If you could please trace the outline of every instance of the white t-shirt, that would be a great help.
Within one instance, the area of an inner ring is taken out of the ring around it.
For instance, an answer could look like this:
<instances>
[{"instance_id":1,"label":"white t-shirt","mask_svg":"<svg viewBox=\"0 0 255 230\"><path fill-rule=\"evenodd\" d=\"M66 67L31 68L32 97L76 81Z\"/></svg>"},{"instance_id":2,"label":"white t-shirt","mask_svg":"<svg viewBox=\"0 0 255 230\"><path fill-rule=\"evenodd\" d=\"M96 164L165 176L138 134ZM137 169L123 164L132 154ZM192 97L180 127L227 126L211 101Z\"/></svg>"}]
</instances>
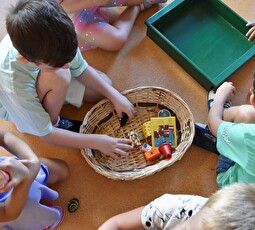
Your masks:
<instances>
[{"instance_id":1,"label":"white t-shirt","mask_svg":"<svg viewBox=\"0 0 255 230\"><path fill-rule=\"evenodd\" d=\"M145 229L158 229L169 230L173 228L182 223L198 212L204 205L208 199L200 196L194 195L179 195L165 194L150 203L143 209L141 217L141 221Z\"/></svg>"}]
</instances>

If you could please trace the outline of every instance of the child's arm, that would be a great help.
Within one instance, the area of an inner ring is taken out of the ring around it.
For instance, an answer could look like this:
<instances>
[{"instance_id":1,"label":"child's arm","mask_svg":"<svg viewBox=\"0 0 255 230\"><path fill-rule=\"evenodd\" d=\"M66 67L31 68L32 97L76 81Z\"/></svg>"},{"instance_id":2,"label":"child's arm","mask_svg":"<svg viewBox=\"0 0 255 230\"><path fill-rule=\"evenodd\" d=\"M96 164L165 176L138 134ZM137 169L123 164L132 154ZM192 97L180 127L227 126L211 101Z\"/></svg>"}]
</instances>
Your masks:
<instances>
[{"instance_id":1,"label":"child's arm","mask_svg":"<svg viewBox=\"0 0 255 230\"><path fill-rule=\"evenodd\" d=\"M0 163L0 168L10 174L10 180L7 184L0 192L5 192L12 188L14 189L11 194L4 203L0 203L0 222L5 222L13 220L17 218L20 214L25 204L29 190L31 184L35 178L39 170L40 165L39 160L28 145L18 137L11 133L7 132L0 131L0 145L7 149L11 153L21 159L20 161L12 158L8 158Z\"/></svg>"},{"instance_id":2,"label":"child's arm","mask_svg":"<svg viewBox=\"0 0 255 230\"><path fill-rule=\"evenodd\" d=\"M249 22L245 25L247 26L251 26L250 30L246 33L246 37L247 36L249 41L252 41L254 39L255 35L255 22L253 21L251 22Z\"/></svg>"},{"instance_id":3,"label":"child's arm","mask_svg":"<svg viewBox=\"0 0 255 230\"><path fill-rule=\"evenodd\" d=\"M142 224L141 221L141 214L144 207L141 207L137 208L128 212L123 213L110 218L110 219L106 221L103 225L100 226L98 230L143 230L145 229Z\"/></svg>"},{"instance_id":4,"label":"child's arm","mask_svg":"<svg viewBox=\"0 0 255 230\"><path fill-rule=\"evenodd\" d=\"M122 113L126 113L128 115L129 119L130 120L131 120L135 111L134 112L134 107L130 101L112 86L111 85L106 83L104 79L100 76L98 72L90 66L88 66L84 72L77 78L81 83L85 85L89 88L109 99L113 104L117 113L117 115L120 119L122 117Z\"/></svg>"},{"instance_id":5,"label":"child's arm","mask_svg":"<svg viewBox=\"0 0 255 230\"><path fill-rule=\"evenodd\" d=\"M235 119L236 121L236 117L239 111L239 106L234 106L227 109L224 109L223 114L223 120L226 121L232 122L236 122Z\"/></svg>"},{"instance_id":6,"label":"child's arm","mask_svg":"<svg viewBox=\"0 0 255 230\"><path fill-rule=\"evenodd\" d=\"M224 109L223 116L223 120L237 123L254 123L255 121L255 108L251 105L241 105L239 106L234 106L227 109Z\"/></svg>"},{"instance_id":7,"label":"child's arm","mask_svg":"<svg viewBox=\"0 0 255 230\"><path fill-rule=\"evenodd\" d=\"M111 137L103 134L85 134L77 133L70 131L58 128L53 128L51 133L41 138L45 141L51 144L67 147L75 148L80 149L89 148L98 150L104 154L110 156L114 158L118 158L118 154L123 155L128 155L127 150L131 150L132 148L130 139L118 138Z\"/></svg>"},{"instance_id":8,"label":"child's arm","mask_svg":"<svg viewBox=\"0 0 255 230\"><path fill-rule=\"evenodd\" d=\"M209 112L208 119L208 125L211 132L214 136L217 136L217 131L219 126L223 121L224 103L232 98L235 94L235 88L231 82L225 82L217 89L212 107Z\"/></svg>"}]
</instances>

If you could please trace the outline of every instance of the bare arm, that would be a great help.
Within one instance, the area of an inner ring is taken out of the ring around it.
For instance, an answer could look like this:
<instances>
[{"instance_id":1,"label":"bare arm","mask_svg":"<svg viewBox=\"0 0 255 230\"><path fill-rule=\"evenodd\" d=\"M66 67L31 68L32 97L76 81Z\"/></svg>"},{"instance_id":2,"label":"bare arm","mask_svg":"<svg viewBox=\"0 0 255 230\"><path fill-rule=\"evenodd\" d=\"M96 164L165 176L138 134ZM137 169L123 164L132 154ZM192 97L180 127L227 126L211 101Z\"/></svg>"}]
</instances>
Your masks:
<instances>
[{"instance_id":1,"label":"bare arm","mask_svg":"<svg viewBox=\"0 0 255 230\"><path fill-rule=\"evenodd\" d=\"M106 83L105 81L99 74L95 69L90 66L89 65L86 69L77 79L83 84L87 87L101 94L112 102L117 113L118 117L122 117L123 112L127 114L130 120L132 119L134 111L134 108L131 102L110 84Z\"/></svg>"},{"instance_id":2,"label":"bare arm","mask_svg":"<svg viewBox=\"0 0 255 230\"><path fill-rule=\"evenodd\" d=\"M13 188L12 194L8 197L4 203L0 203L0 221L5 222L13 220L17 218L20 214L26 202L30 186L37 174L39 170L40 165L39 160L29 146L22 140L20 138L9 132L0 131L0 144L14 155L15 155L22 160L20 161L10 158L0 163L0 168L8 173L9 173L11 179L7 184L2 191L7 191L12 188Z\"/></svg>"},{"instance_id":3,"label":"bare arm","mask_svg":"<svg viewBox=\"0 0 255 230\"><path fill-rule=\"evenodd\" d=\"M255 121L255 108L251 105L241 105L239 106L234 106L228 109L225 109L223 115L223 117L224 121L228 121L238 123L254 123Z\"/></svg>"},{"instance_id":4,"label":"bare arm","mask_svg":"<svg viewBox=\"0 0 255 230\"><path fill-rule=\"evenodd\" d=\"M144 207L140 207L133 210L117 215L113 217L108 220L102 225L100 226L98 230L143 230L145 229L142 224L141 221L141 214Z\"/></svg>"},{"instance_id":5,"label":"bare arm","mask_svg":"<svg viewBox=\"0 0 255 230\"><path fill-rule=\"evenodd\" d=\"M235 92L235 88L231 82L225 82L217 89L212 107L209 112L208 119L208 125L211 132L214 136L217 136L217 131L219 126L223 121L224 103L229 100L234 96Z\"/></svg>"},{"instance_id":6,"label":"bare arm","mask_svg":"<svg viewBox=\"0 0 255 230\"><path fill-rule=\"evenodd\" d=\"M116 138L101 134L82 134L58 128L53 127L53 131L49 134L41 138L48 143L66 147L82 149L87 148L96 149L105 154L114 158L118 158L118 154L125 155L129 154L125 151L133 149L132 148L130 139Z\"/></svg>"}]
</instances>

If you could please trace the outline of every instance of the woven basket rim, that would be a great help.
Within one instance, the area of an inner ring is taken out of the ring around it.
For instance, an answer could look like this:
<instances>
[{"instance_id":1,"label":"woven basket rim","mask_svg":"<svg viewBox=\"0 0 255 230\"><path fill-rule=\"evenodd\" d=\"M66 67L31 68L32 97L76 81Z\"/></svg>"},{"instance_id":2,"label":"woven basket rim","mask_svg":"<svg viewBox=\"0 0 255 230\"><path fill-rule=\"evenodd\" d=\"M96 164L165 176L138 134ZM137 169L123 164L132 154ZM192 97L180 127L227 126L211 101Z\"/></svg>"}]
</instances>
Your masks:
<instances>
[{"instance_id":1,"label":"woven basket rim","mask_svg":"<svg viewBox=\"0 0 255 230\"><path fill-rule=\"evenodd\" d=\"M190 125L191 132L187 144L185 141L185 146L182 146L184 152L181 155L173 154L171 160L164 159L155 164L146 166L146 167L140 170L139 169L131 171L122 171L122 172L111 170L106 167L98 162L92 154L92 150L87 148L80 150L87 163L98 173L108 178L115 180L131 180L140 179L156 173L167 167L168 167L174 163L178 160L180 160L192 143L194 137L195 131L193 114L192 114L190 109L186 102L176 93L168 89L162 87L152 86L141 86L122 91L121 93L124 95L128 95L130 93L144 89L148 90L152 89L153 90L160 90L168 93L179 100L185 108L189 114L191 124ZM90 117L94 110L101 106L110 102L109 99L103 99L95 104L86 114L84 118L83 123L79 131L82 132L84 127L88 124ZM180 145L177 147L177 150Z\"/></svg>"}]
</instances>

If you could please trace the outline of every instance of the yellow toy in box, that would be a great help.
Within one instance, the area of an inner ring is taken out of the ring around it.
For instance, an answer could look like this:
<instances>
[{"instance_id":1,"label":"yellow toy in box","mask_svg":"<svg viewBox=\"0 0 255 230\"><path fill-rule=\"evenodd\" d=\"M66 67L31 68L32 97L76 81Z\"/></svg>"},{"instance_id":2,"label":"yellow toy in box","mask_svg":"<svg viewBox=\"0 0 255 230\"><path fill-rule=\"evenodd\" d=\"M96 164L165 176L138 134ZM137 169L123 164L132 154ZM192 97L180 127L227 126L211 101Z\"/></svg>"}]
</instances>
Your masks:
<instances>
[{"instance_id":1,"label":"yellow toy in box","mask_svg":"<svg viewBox=\"0 0 255 230\"><path fill-rule=\"evenodd\" d=\"M172 148L176 148L177 146L177 140L176 121L176 117L172 116L170 117L156 117L150 118L152 145L153 147L157 147L164 142L170 143Z\"/></svg>"},{"instance_id":2,"label":"yellow toy in box","mask_svg":"<svg viewBox=\"0 0 255 230\"><path fill-rule=\"evenodd\" d=\"M151 121L147 121L146 123L145 121L142 125L143 134L145 138L147 138L151 136Z\"/></svg>"}]
</instances>

